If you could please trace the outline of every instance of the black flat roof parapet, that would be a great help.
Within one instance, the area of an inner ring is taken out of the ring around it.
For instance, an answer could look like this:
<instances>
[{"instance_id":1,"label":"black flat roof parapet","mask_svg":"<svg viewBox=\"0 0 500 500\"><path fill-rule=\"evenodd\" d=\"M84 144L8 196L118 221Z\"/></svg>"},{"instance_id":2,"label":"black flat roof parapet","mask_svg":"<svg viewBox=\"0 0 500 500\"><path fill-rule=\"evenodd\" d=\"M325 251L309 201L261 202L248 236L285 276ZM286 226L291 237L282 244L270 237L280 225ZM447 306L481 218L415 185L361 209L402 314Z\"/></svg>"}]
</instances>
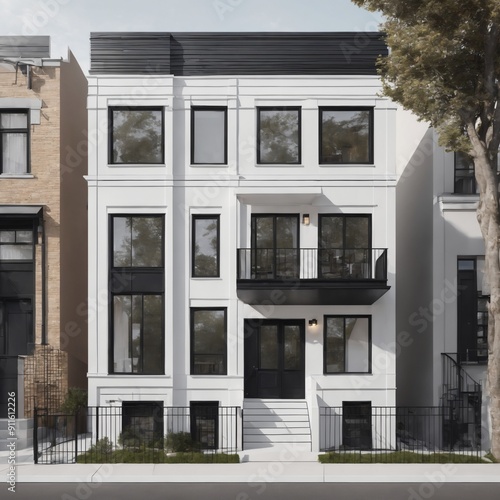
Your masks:
<instances>
[{"instance_id":1,"label":"black flat roof parapet","mask_svg":"<svg viewBox=\"0 0 500 500\"><path fill-rule=\"evenodd\" d=\"M376 75L376 61L378 57L388 55L387 47L380 32L298 32L293 33L249 32L226 33L194 32L176 33L142 32L134 33L91 33L91 63L90 74L142 74L187 76L234 75Z\"/></svg>"}]
</instances>

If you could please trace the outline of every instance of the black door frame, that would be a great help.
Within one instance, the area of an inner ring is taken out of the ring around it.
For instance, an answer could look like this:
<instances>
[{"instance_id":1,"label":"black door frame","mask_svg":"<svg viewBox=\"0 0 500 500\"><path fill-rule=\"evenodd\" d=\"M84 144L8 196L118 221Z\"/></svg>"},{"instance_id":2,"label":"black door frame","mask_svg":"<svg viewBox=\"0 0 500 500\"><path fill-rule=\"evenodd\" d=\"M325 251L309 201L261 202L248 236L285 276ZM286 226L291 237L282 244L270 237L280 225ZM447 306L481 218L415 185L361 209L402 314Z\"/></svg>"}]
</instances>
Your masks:
<instances>
[{"instance_id":1,"label":"black door frame","mask_svg":"<svg viewBox=\"0 0 500 500\"><path fill-rule=\"evenodd\" d=\"M244 398L297 399L305 399L305 319L274 319L252 320L245 319L244 369L245 376L244 383ZM260 336L261 326L277 325L278 338L278 366L277 370L260 368ZM298 326L300 334L300 368L296 370L287 370L284 366L284 335L286 326Z\"/></svg>"}]
</instances>

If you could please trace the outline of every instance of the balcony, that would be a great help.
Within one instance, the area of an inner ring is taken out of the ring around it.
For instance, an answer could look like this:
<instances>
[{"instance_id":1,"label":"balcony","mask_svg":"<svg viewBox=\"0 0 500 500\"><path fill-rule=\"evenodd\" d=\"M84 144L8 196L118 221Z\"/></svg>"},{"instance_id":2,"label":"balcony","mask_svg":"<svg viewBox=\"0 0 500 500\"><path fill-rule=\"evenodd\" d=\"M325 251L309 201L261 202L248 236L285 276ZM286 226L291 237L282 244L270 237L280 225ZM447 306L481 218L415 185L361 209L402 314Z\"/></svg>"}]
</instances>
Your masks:
<instances>
[{"instance_id":1,"label":"balcony","mask_svg":"<svg viewBox=\"0 0 500 500\"><path fill-rule=\"evenodd\" d=\"M318 249L276 248L238 249L237 260L238 264L237 287L238 296L243 302L253 305L265 304L288 305L371 305L390 289L387 283L387 249L339 248Z\"/></svg>"}]
</instances>

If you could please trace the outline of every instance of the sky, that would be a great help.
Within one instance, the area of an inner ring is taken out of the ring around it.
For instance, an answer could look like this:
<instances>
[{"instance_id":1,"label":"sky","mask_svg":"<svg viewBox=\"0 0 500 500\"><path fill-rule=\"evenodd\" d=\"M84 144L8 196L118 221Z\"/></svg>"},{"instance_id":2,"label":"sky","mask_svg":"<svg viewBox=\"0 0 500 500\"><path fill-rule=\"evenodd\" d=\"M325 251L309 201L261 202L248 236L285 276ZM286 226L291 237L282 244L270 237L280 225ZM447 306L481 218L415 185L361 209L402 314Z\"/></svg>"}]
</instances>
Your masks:
<instances>
[{"instance_id":1,"label":"sky","mask_svg":"<svg viewBox=\"0 0 500 500\"><path fill-rule=\"evenodd\" d=\"M53 58L67 57L69 47L85 72L88 75L90 45L89 38L91 32L110 31L160 31L164 32L205 31L233 32L244 31L377 31L382 16L357 7L349 0L0 0L0 35L49 35L51 39L51 54Z\"/></svg>"}]
</instances>

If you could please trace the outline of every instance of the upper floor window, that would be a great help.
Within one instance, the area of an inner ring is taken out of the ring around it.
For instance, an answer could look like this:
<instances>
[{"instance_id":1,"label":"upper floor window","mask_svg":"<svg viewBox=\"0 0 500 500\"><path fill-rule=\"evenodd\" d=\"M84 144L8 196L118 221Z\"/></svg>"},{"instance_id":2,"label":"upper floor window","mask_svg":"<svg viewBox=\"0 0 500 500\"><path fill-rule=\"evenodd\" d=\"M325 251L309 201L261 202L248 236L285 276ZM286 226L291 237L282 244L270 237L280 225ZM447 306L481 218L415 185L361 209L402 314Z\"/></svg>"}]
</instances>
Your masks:
<instances>
[{"instance_id":1,"label":"upper floor window","mask_svg":"<svg viewBox=\"0 0 500 500\"><path fill-rule=\"evenodd\" d=\"M301 161L301 111L300 107L259 107L257 110L258 115L257 132L257 163L262 164L299 164Z\"/></svg>"},{"instance_id":2,"label":"upper floor window","mask_svg":"<svg viewBox=\"0 0 500 500\"><path fill-rule=\"evenodd\" d=\"M191 110L191 164L227 164L227 107L193 107Z\"/></svg>"},{"instance_id":3,"label":"upper floor window","mask_svg":"<svg viewBox=\"0 0 500 500\"><path fill-rule=\"evenodd\" d=\"M109 110L110 133L109 142L109 163L114 164L164 164L164 117L163 109L159 107L114 107Z\"/></svg>"},{"instance_id":4,"label":"upper floor window","mask_svg":"<svg viewBox=\"0 0 500 500\"><path fill-rule=\"evenodd\" d=\"M369 316L325 316L324 344L324 374L345 373L371 373L371 320Z\"/></svg>"},{"instance_id":5,"label":"upper floor window","mask_svg":"<svg viewBox=\"0 0 500 500\"><path fill-rule=\"evenodd\" d=\"M319 147L320 153L319 164L373 164L373 108L344 108L324 107L319 110L320 143Z\"/></svg>"},{"instance_id":6,"label":"upper floor window","mask_svg":"<svg viewBox=\"0 0 500 500\"><path fill-rule=\"evenodd\" d=\"M324 278L352 278L365 279L371 276L370 264L371 260L371 215L349 214L345 215L333 214L319 214L319 221L318 241L319 251L319 277Z\"/></svg>"},{"instance_id":7,"label":"upper floor window","mask_svg":"<svg viewBox=\"0 0 500 500\"><path fill-rule=\"evenodd\" d=\"M24 174L29 171L28 164L28 132L29 128L28 117L28 113L24 111L10 110L12 111L0 110L0 174Z\"/></svg>"},{"instance_id":8,"label":"upper floor window","mask_svg":"<svg viewBox=\"0 0 500 500\"><path fill-rule=\"evenodd\" d=\"M217 277L220 275L219 268L219 215L193 215L192 240L192 277Z\"/></svg>"},{"instance_id":9,"label":"upper floor window","mask_svg":"<svg viewBox=\"0 0 500 500\"><path fill-rule=\"evenodd\" d=\"M113 267L146 267L157 268L163 266L163 217L159 216L137 216L114 216L112 233L113 235Z\"/></svg>"},{"instance_id":10,"label":"upper floor window","mask_svg":"<svg viewBox=\"0 0 500 500\"><path fill-rule=\"evenodd\" d=\"M461 194L474 194L479 192L478 187L476 184L474 163L471 157L464 153L457 152L455 153L454 186L454 193Z\"/></svg>"}]
</instances>

